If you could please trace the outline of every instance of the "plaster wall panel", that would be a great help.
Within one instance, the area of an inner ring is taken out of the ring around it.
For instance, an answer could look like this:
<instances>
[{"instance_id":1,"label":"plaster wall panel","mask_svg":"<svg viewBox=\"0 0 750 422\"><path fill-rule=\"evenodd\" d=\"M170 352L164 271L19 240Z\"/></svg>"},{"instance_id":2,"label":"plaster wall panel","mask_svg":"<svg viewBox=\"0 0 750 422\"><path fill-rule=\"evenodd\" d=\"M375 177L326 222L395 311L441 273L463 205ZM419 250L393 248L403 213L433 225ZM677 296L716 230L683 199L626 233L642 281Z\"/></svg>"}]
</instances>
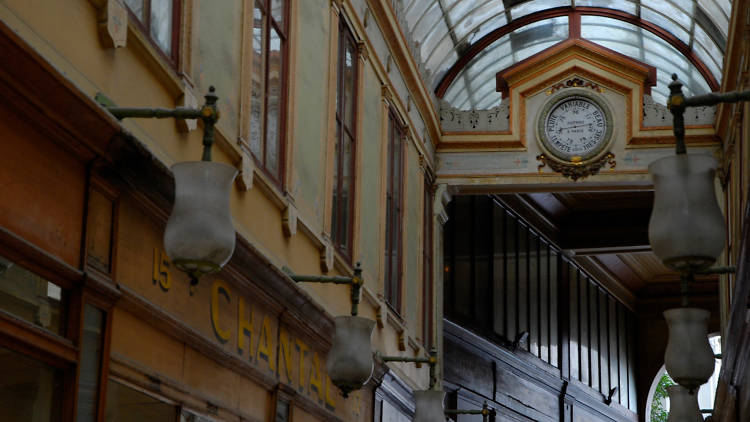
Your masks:
<instances>
[{"instance_id":1,"label":"plaster wall panel","mask_svg":"<svg viewBox=\"0 0 750 422\"><path fill-rule=\"evenodd\" d=\"M296 176L290 187L298 202L301 211L305 217L313 219L315 225L322 227L324 216L324 183L326 172L325 150L328 115L328 105L327 75L329 71L329 58L325 48L320 47L329 45L329 23L330 17L329 6L330 0L306 0L297 2L298 16L298 33L296 51L296 66L304 71L290 76L296 78L297 102L290 105L290 112L295 113L295 131L297 138L293 140L295 156Z\"/></svg>"},{"instance_id":2,"label":"plaster wall panel","mask_svg":"<svg viewBox=\"0 0 750 422\"><path fill-rule=\"evenodd\" d=\"M383 118L380 94L380 84L372 69L367 65L364 74L365 80L364 87L363 115L368 117L360 119L359 123L363 125L362 132L362 137L359 141L361 169L361 178L357 187L361 190L360 225L360 232L359 237L362 267L365 273L376 276L379 272L379 236L381 229L378 213L378 206L382 201L383 195L380 184L381 176L381 151L382 147L381 122ZM377 279L371 282L376 283Z\"/></svg>"},{"instance_id":3,"label":"plaster wall panel","mask_svg":"<svg viewBox=\"0 0 750 422\"><path fill-rule=\"evenodd\" d=\"M406 150L404 207L405 213L403 227L405 239L403 283L405 284L405 291L406 317L407 323L413 332L417 332L418 313L421 308L420 304L421 300L418 294L418 276L420 251L419 234L421 227L421 200L422 196L420 172L415 149L410 146Z\"/></svg>"},{"instance_id":4,"label":"plaster wall panel","mask_svg":"<svg viewBox=\"0 0 750 422\"><path fill-rule=\"evenodd\" d=\"M208 88L212 85L216 87L219 98L218 106L221 110L221 117L218 124L231 139L237 139L238 133L239 105L241 91L240 86L240 66L242 31L243 2L239 0L211 2L198 1L194 3L196 18L196 27L192 31L199 31L200 36L196 37L197 42L193 73L198 93L208 92ZM198 103L202 103L201 97Z\"/></svg>"},{"instance_id":5,"label":"plaster wall panel","mask_svg":"<svg viewBox=\"0 0 750 422\"><path fill-rule=\"evenodd\" d=\"M241 400L246 399L239 394L240 379L240 375L210 359L201 354L189 346L186 346L184 356L184 380L190 387L202 392L208 398L215 401L215 403L223 407L238 409Z\"/></svg>"},{"instance_id":6,"label":"plaster wall panel","mask_svg":"<svg viewBox=\"0 0 750 422\"><path fill-rule=\"evenodd\" d=\"M121 355L157 372L162 376L178 381L183 381L184 350L183 343L179 342L159 331L132 314L119 308L113 310L111 349L112 356Z\"/></svg>"},{"instance_id":7,"label":"plaster wall panel","mask_svg":"<svg viewBox=\"0 0 750 422\"><path fill-rule=\"evenodd\" d=\"M81 223L84 214L85 186L85 166L59 145L51 142L24 119L2 107L0 115L0 125L3 129L0 145L0 197L4 198L0 211L0 225L40 247L47 249L72 266L78 267L81 241Z\"/></svg>"}]
</instances>

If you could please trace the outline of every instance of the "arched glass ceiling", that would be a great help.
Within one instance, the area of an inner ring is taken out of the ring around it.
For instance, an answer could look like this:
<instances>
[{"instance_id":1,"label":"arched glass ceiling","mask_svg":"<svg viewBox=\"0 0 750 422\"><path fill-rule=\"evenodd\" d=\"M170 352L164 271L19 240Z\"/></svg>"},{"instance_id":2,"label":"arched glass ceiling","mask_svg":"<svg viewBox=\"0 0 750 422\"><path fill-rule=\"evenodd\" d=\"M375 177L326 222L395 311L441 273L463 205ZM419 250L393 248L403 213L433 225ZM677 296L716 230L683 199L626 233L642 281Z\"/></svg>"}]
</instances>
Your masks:
<instances>
[{"instance_id":1,"label":"arched glass ceiling","mask_svg":"<svg viewBox=\"0 0 750 422\"><path fill-rule=\"evenodd\" d=\"M443 99L453 107L460 109L486 109L499 105L502 95L496 91L495 76L497 72L531 56L567 38L568 34L568 16L563 16L537 22L524 26L501 37L485 48L463 68L447 90ZM665 104L669 93L668 85L671 81L671 73L677 73L684 84L684 91L687 96L710 92L709 85L695 66L673 46L653 33L639 26L615 19L598 16L581 16L581 37L655 67L657 71L657 85L652 88L652 96L657 103Z\"/></svg>"},{"instance_id":2,"label":"arched glass ceiling","mask_svg":"<svg viewBox=\"0 0 750 422\"><path fill-rule=\"evenodd\" d=\"M609 9L652 24L667 32L685 46L683 50L703 61L715 80L720 80L721 65L725 48L731 10L731 0L497 0L401 0L394 3L401 6L399 12L408 35L415 44L417 57L427 74L428 84L434 88L446 73L471 46L493 31L507 25L512 25L526 16L557 8L573 10L577 8L593 7Z\"/></svg>"},{"instance_id":3,"label":"arched glass ceiling","mask_svg":"<svg viewBox=\"0 0 750 422\"><path fill-rule=\"evenodd\" d=\"M503 36L481 51L459 74L446 93L443 99L456 108L463 109L487 109L499 104L501 95L496 89L495 78L496 73L549 47L568 38L568 16L562 16L533 23L522 27Z\"/></svg>"},{"instance_id":4,"label":"arched glass ceiling","mask_svg":"<svg viewBox=\"0 0 750 422\"><path fill-rule=\"evenodd\" d=\"M668 86L671 81L671 74L676 72L684 85L683 90L687 96L710 92L709 85L694 65L683 55L672 46L662 39L649 31L638 26L622 21L596 16L581 16L581 37L655 67L657 71L657 85L652 88L652 96L655 102L665 105L669 92ZM720 76L720 68L716 69Z\"/></svg>"}]
</instances>

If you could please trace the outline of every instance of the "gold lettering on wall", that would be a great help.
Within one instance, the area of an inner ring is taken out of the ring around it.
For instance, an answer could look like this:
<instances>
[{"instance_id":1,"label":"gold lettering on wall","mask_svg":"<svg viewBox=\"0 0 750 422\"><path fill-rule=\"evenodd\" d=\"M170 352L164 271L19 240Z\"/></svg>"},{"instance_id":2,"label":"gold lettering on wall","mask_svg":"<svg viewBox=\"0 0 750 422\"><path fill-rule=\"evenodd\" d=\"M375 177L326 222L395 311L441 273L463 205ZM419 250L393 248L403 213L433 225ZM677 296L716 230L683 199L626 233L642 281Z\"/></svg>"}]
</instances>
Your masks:
<instances>
[{"instance_id":1,"label":"gold lettering on wall","mask_svg":"<svg viewBox=\"0 0 750 422\"><path fill-rule=\"evenodd\" d=\"M227 302L230 302L230 289L223 281L217 280L212 284L211 295L211 321L214 332L217 338L221 343L225 343L230 339L231 331L222 329L219 324L219 295L223 295L226 299Z\"/></svg>"},{"instance_id":2,"label":"gold lettering on wall","mask_svg":"<svg viewBox=\"0 0 750 422\"><path fill-rule=\"evenodd\" d=\"M272 339L269 317L264 317L258 342L258 357L267 361L269 368L273 371L275 370L273 350L273 347L271 343Z\"/></svg>"},{"instance_id":3,"label":"gold lettering on wall","mask_svg":"<svg viewBox=\"0 0 750 422\"><path fill-rule=\"evenodd\" d=\"M319 400L322 400L323 397L322 382L320 370L320 360L318 354L314 351L312 357L312 362L310 370L309 383L308 389L317 393Z\"/></svg>"},{"instance_id":4,"label":"gold lettering on wall","mask_svg":"<svg viewBox=\"0 0 750 422\"><path fill-rule=\"evenodd\" d=\"M171 276L169 271L170 263L168 257L165 252L158 248L154 248L153 255L153 270L152 280L154 284L158 284L163 291L168 291L171 286Z\"/></svg>"},{"instance_id":5,"label":"gold lettering on wall","mask_svg":"<svg viewBox=\"0 0 750 422\"><path fill-rule=\"evenodd\" d=\"M251 308L249 314L249 320L246 319L245 302L244 298L240 297L238 300L238 324L237 349L239 354L243 354L245 339L247 337L250 349L249 352L249 356L254 356L253 345L254 324L255 316L254 309Z\"/></svg>"},{"instance_id":6,"label":"gold lettering on wall","mask_svg":"<svg viewBox=\"0 0 750 422\"><path fill-rule=\"evenodd\" d=\"M292 384L292 356L291 343L289 333L281 327L279 337L279 374L281 371L281 366L282 362L284 365L286 377L288 382Z\"/></svg>"},{"instance_id":7,"label":"gold lettering on wall","mask_svg":"<svg viewBox=\"0 0 750 422\"><path fill-rule=\"evenodd\" d=\"M301 339L296 339L296 348L299 353L298 381L299 389L300 393L304 391L304 358L307 354L309 348Z\"/></svg>"},{"instance_id":8,"label":"gold lettering on wall","mask_svg":"<svg viewBox=\"0 0 750 422\"><path fill-rule=\"evenodd\" d=\"M287 328L275 324L272 316L264 315L259 308L256 316L256 307L239 293L235 296L227 283L221 280L214 280L210 290L210 312L211 326L218 341L224 344L230 342L240 356L247 357L253 363L261 366L267 364L268 369L281 381L297 387L298 391L308 396L331 411L335 411L336 407L335 396L336 388L325 372L324 357L299 338L293 337ZM221 323L220 316L233 305L233 299L237 300L236 326ZM294 376L295 371L297 376L295 381Z\"/></svg>"}]
</instances>

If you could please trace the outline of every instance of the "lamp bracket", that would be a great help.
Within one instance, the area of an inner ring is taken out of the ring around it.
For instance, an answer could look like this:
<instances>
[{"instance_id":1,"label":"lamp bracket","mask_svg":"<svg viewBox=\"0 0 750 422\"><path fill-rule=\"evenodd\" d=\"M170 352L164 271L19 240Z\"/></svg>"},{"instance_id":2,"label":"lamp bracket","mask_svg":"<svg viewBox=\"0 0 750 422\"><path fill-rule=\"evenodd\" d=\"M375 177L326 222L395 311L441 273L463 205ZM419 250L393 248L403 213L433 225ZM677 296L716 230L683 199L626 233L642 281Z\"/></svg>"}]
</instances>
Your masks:
<instances>
[{"instance_id":1,"label":"lamp bracket","mask_svg":"<svg viewBox=\"0 0 750 422\"><path fill-rule=\"evenodd\" d=\"M605 397L604 399L604 403L609 406L612 402L613 397L619 388L618 386L611 388L608 393Z\"/></svg>"},{"instance_id":2,"label":"lamp bracket","mask_svg":"<svg viewBox=\"0 0 750 422\"><path fill-rule=\"evenodd\" d=\"M415 363L419 368L424 363L429 364L430 376L430 381L429 388L432 389L437 382L436 375L436 366L438 362L437 351L434 347L429 350L429 356L425 357L392 356L385 356L381 355L376 351L374 356L384 362L400 362Z\"/></svg>"},{"instance_id":3,"label":"lamp bracket","mask_svg":"<svg viewBox=\"0 0 750 422\"><path fill-rule=\"evenodd\" d=\"M677 74L672 74L672 81L669 85L670 93L667 103L667 107L673 115L673 129L676 140L675 148L677 154L686 154L686 147L684 139L685 132L684 119L684 112L687 107L704 106L715 105L721 103L734 103L742 101L750 101L750 90L746 91L735 91L724 93L710 93L686 98L682 91L683 84L678 79Z\"/></svg>"},{"instance_id":4,"label":"lamp bracket","mask_svg":"<svg viewBox=\"0 0 750 422\"><path fill-rule=\"evenodd\" d=\"M159 108L117 107L114 102L103 94L99 93L95 96L95 100L110 112L113 116L119 120L126 118L165 118L188 119L200 119L204 122L203 148L202 161L211 161L211 148L214 141L215 125L221 115L216 105L218 98L215 94L215 89L212 85L205 97L205 104L200 108L194 108L178 107L173 109Z\"/></svg>"},{"instance_id":5,"label":"lamp bracket","mask_svg":"<svg viewBox=\"0 0 750 422\"><path fill-rule=\"evenodd\" d=\"M483 404L482 409L447 409L443 412L448 415L458 415L462 414L477 415L483 415L483 421L487 421L489 416L496 417L496 412L494 408L489 407L486 401Z\"/></svg>"},{"instance_id":6,"label":"lamp bracket","mask_svg":"<svg viewBox=\"0 0 750 422\"><path fill-rule=\"evenodd\" d=\"M302 275L296 274L289 268L285 266L281 269L295 282L311 282L320 283L343 284L351 285L351 316L358 316L358 306L361 300L361 289L364 283L362 276L361 264L358 262L355 267L353 276L335 276L313 275Z\"/></svg>"},{"instance_id":7,"label":"lamp bracket","mask_svg":"<svg viewBox=\"0 0 750 422\"><path fill-rule=\"evenodd\" d=\"M521 346L526 344L528 340L529 335L529 331L523 331L519 333L518 333L515 339L512 343L511 347L514 353L518 351Z\"/></svg>"}]
</instances>

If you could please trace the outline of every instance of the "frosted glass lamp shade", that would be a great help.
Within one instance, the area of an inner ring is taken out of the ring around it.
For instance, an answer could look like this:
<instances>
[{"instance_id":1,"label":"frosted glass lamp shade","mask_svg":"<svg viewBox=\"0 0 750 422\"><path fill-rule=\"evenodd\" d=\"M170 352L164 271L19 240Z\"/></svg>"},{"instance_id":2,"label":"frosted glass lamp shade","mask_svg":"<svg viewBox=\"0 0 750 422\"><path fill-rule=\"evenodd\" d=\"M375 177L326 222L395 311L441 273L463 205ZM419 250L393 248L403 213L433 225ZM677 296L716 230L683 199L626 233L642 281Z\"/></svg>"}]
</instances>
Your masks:
<instances>
[{"instance_id":1,"label":"frosted glass lamp shade","mask_svg":"<svg viewBox=\"0 0 750 422\"><path fill-rule=\"evenodd\" d=\"M444 400L445 392L440 390L426 390L422 391L415 391L415 413L413 422L445 422Z\"/></svg>"},{"instance_id":2,"label":"frosted glass lamp shade","mask_svg":"<svg viewBox=\"0 0 750 422\"><path fill-rule=\"evenodd\" d=\"M685 388L679 385L675 385L667 387L670 403L670 410L667 422L705 422L699 408L698 397L697 392L691 393Z\"/></svg>"},{"instance_id":3,"label":"frosted glass lamp shade","mask_svg":"<svg viewBox=\"0 0 750 422\"><path fill-rule=\"evenodd\" d=\"M698 154L679 154L657 160L648 167L654 183L654 204L649 225L649 240L654 253L668 266L679 271L704 269L713 264L725 246L725 228L723 215L718 205L714 188L714 179L717 162L712 156Z\"/></svg>"},{"instance_id":4,"label":"frosted glass lamp shade","mask_svg":"<svg viewBox=\"0 0 750 422\"><path fill-rule=\"evenodd\" d=\"M327 355L326 368L330 379L341 391L345 398L350 392L361 388L369 379L373 371L374 364L372 352L371 339L375 321L365 318L353 316L340 316L335 318L335 332L332 347Z\"/></svg>"},{"instance_id":5,"label":"frosted glass lamp shade","mask_svg":"<svg viewBox=\"0 0 750 422\"><path fill-rule=\"evenodd\" d=\"M217 272L226 264L233 254L235 243L235 232L232 222L230 207L230 189L237 172L235 168L223 163L204 161L182 162L172 166L175 182L175 202L164 232L164 248L174 266L196 278L202 275Z\"/></svg>"},{"instance_id":6,"label":"frosted glass lamp shade","mask_svg":"<svg viewBox=\"0 0 750 422\"><path fill-rule=\"evenodd\" d=\"M667 321L669 330L668 344L665 353L665 363L666 369L672 379L680 385L692 391L708 381L715 369L715 358L708 339L708 320L710 313L706 310L694 308L677 308L665 311L664 315Z\"/></svg>"}]
</instances>

